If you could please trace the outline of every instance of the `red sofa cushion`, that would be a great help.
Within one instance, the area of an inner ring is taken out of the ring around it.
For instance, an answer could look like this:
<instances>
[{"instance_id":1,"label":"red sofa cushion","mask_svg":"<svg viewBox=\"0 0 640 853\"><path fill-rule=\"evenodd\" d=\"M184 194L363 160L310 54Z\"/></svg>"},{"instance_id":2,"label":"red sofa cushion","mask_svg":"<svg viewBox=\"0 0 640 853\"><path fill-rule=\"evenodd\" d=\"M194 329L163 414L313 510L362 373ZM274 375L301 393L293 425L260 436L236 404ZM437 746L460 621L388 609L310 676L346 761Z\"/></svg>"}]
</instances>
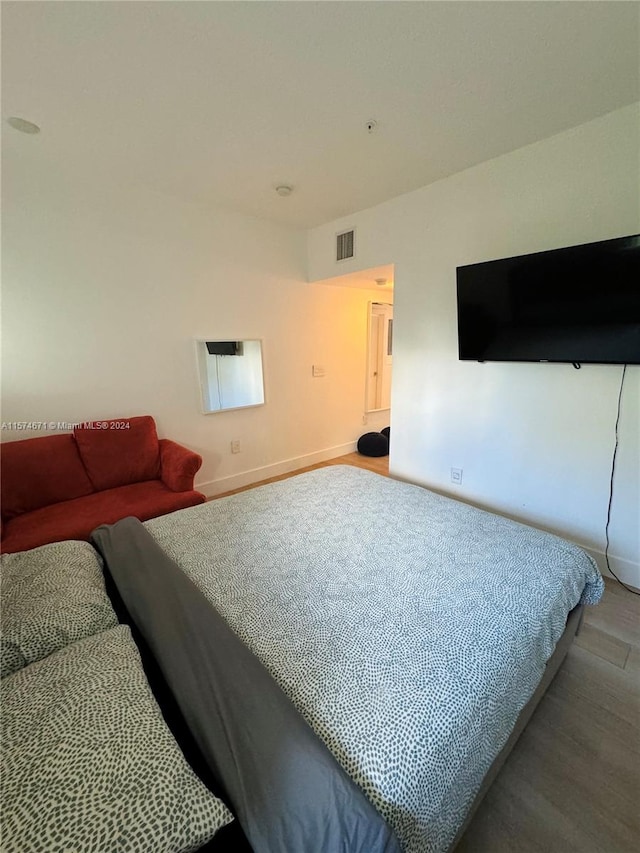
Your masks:
<instances>
[{"instance_id":1,"label":"red sofa cushion","mask_svg":"<svg viewBox=\"0 0 640 853\"><path fill-rule=\"evenodd\" d=\"M79 426L74 429L74 434L82 460L94 489L100 491L156 479L160 477L160 461L159 444L154 419L150 416L135 417L91 422L91 426Z\"/></svg>"},{"instance_id":2,"label":"red sofa cushion","mask_svg":"<svg viewBox=\"0 0 640 853\"><path fill-rule=\"evenodd\" d=\"M2 517L4 521L46 506L89 495L94 491L81 460L75 440L71 434L60 434L2 443L0 447L1 461L1 483Z\"/></svg>"},{"instance_id":3,"label":"red sofa cushion","mask_svg":"<svg viewBox=\"0 0 640 853\"><path fill-rule=\"evenodd\" d=\"M41 508L13 519L3 527L2 551L6 553L27 550L43 544L70 539L88 539L94 528L103 523L113 523L125 516L133 516L142 521L180 509L205 502L205 496L196 491L178 492L171 491L159 479L94 493L89 496Z\"/></svg>"}]
</instances>

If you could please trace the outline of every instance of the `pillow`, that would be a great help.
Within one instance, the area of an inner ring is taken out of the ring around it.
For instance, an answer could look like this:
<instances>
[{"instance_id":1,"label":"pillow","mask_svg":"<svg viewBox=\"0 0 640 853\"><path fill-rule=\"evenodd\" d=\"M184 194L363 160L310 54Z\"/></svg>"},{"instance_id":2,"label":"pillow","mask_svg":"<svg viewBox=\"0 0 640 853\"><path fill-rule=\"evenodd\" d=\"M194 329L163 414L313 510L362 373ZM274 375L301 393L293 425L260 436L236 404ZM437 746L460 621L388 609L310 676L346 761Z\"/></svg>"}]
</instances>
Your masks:
<instances>
[{"instance_id":1,"label":"pillow","mask_svg":"<svg viewBox=\"0 0 640 853\"><path fill-rule=\"evenodd\" d=\"M140 482L158 479L160 475L160 457L159 442L154 419L150 416L140 416L131 418L93 422L74 428L74 435L82 461L95 490L100 491Z\"/></svg>"},{"instance_id":2,"label":"pillow","mask_svg":"<svg viewBox=\"0 0 640 853\"><path fill-rule=\"evenodd\" d=\"M97 635L78 641L6 678L2 683L3 807L0 822L3 853L18 853L41 850L50 853L84 853L88 851L127 851L131 853L177 853L194 850L212 838L233 817L224 804L211 794L189 766L167 726L144 675L138 651L127 626L122 625Z\"/></svg>"},{"instance_id":3,"label":"pillow","mask_svg":"<svg viewBox=\"0 0 640 853\"><path fill-rule=\"evenodd\" d=\"M115 626L119 622L106 593L99 555L88 542L65 541L46 545L27 551L3 555L0 559L2 594L0 601L2 634L0 641L0 674L3 678L28 664L41 659L74 641Z\"/></svg>"}]
</instances>

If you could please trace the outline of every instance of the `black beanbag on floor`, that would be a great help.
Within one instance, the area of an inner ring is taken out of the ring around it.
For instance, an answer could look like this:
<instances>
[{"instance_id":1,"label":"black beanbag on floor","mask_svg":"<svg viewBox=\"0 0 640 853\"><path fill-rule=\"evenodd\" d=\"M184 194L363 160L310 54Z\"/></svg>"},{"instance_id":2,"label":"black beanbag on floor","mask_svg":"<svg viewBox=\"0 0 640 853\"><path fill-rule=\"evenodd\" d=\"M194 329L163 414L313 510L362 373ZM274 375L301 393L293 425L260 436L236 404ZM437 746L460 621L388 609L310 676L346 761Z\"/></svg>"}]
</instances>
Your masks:
<instances>
[{"instance_id":1,"label":"black beanbag on floor","mask_svg":"<svg viewBox=\"0 0 640 853\"><path fill-rule=\"evenodd\" d=\"M389 451L389 440L386 436L379 432L370 432L361 436L357 443L357 449L360 454L371 457L379 457L388 455Z\"/></svg>"}]
</instances>

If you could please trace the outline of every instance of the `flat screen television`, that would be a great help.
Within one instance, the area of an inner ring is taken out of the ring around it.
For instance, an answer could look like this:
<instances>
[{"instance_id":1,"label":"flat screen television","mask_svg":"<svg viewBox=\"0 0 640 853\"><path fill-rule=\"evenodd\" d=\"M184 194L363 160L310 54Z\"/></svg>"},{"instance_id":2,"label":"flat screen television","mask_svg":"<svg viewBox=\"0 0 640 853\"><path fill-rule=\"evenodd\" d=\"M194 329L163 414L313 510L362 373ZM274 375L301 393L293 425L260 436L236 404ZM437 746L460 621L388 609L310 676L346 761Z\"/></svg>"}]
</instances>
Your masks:
<instances>
[{"instance_id":1,"label":"flat screen television","mask_svg":"<svg viewBox=\"0 0 640 853\"><path fill-rule=\"evenodd\" d=\"M241 344L236 341L207 341L206 345L209 355L224 355L228 356L241 354Z\"/></svg>"},{"instance_id":2,"label":"flat screen television","mask_svg":"<svg viewBox=\"0 0 640 853\"><path fill-rule=\"evenodd\" d=\"M463 360L588 363L607 364L640 364L640 234L625 237L458 267L457 286L459 358Z\"/></svg>"}]
</instances>

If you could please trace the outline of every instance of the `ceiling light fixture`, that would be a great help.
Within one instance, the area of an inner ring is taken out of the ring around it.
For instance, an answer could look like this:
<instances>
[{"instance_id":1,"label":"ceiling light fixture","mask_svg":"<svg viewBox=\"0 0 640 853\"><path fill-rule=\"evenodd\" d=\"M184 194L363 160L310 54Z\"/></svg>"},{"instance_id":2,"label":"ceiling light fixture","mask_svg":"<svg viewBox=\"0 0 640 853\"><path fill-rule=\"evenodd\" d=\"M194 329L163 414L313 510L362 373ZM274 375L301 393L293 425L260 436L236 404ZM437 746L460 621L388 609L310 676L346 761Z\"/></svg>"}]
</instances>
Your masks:
<instances>
[{"instance_id":1,"label":"ceiling light fixture","mask_svg":"<svg viewBox=\"0 0 640 853\"><path fill-rule=\"evenodd\" d=\"M280 196L285 197L290 196L294 188L290 185L283 184L276 187L276 191Z\"/></svg>"},{"instance_id":2,"label":"ceiling light fixture","mask_svg":"<svg viewBox=\"0 0 640 853\"><path fill-rule=\"evenodd\" d=\"M40 132L40 127L34 123L20 117L11 116L7 119L7 123L13 128L21 133L30 134L36 134Z\"/></svg>"}]
</instances>

